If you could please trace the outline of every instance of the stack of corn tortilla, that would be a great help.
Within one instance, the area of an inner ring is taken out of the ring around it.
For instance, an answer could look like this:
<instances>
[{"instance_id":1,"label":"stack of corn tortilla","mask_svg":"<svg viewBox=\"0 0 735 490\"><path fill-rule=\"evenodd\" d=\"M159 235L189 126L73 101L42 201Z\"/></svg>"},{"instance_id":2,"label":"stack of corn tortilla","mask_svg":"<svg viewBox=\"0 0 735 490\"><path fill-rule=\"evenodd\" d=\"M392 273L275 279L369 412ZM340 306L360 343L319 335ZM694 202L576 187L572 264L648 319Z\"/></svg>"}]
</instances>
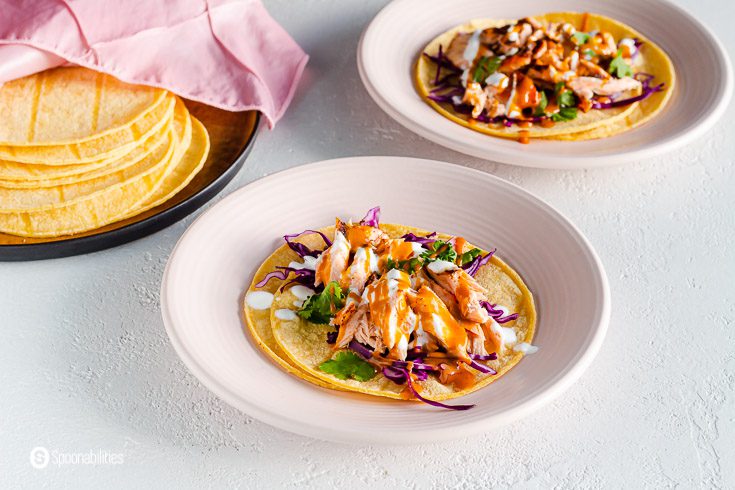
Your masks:
<instances>
[{"instance_id":1,"label":"stack of corn tortilla","mask_svg":"<svg viewBox=\"0 0 735 490\"><path fill-rule=\"evenodd\" d=\"M0 232L27 237L54 237L86 232L137 215L169 200L189 183L203 166L209 151L209 136L204 126L189 113L184 103L170 92L161 89L126 84L112 77L83 68L56 68L0 86Z\"/></svg>"}]
</instances>

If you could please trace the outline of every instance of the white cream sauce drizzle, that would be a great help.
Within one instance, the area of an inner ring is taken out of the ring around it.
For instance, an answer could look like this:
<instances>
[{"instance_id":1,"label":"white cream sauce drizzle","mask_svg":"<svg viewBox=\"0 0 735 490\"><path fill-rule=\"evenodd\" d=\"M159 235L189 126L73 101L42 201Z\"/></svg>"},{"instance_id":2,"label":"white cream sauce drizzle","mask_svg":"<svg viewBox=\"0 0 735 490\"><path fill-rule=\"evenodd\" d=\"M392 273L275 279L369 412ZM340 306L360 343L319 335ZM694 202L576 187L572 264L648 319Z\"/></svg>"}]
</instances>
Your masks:
<instances>
[{"instance_id":1,"label":"white cream sauce drizzle","mask_svg":"<svg viewBox=\"0 0 735 490\"><path fill-rule=\"evenodd\" d=\"M481 30L475 30L471 36L463 53L464 60L468 62L471 67L479 51ZM465 69L460 78L462 85L466 87L468 82L470 69Z\"/></svg>"},{"instance_id":2,"label":"white cream sauce drizzle","mask_svg":"<svg viewBox=\"0 0 735 490\"><path fill-rule=\"evenodd\" d=\"M538 347L525 342L523 342L514 346L513 350L516 352L520 352L525 355L532 354L536 353L539 349Z\"/></svg>"},{"instance_id":3,"label":"white cream sauce drizzle","mask_svg":"<svg viewBox=\"0 0 735 490\"><path fill-rule=\"evenodd\" d=\"M305 286L297 284L290 288L291 293L298 298L292 304L298 308L302 308L306 299L315 294L315 291Z\"/></svg>"},{"instance_id":4,"label":"white cream sauce drizzle","mask_svg":"<svg viewBox=\"0 0 735 490\"><path fill-rule=\"evenodd\" d=\"M306 256L303 258L304 262L303 263L294 261L290 262L288 266L295 269L304 269L315 270L317 259L317 257Z\"/></svg>"},{"instance_id":5,"label":"white cream sauce drizzle","mask_svg":"<svg viewBox=\"0 0 735 490\"><path fill-rule=\"evenodd\" d=\"M265 310L270 308L274 299L274 295L268 292L262 291L255 291L247 293L245 298L247 305L256 310Z\"/></svg>"},{"instance_id":6,"label":"white cream sauce drizzle","mask_svg":"<svg viewBox=\"0 0 735 490\"><path fill-rule=\"evenodd\" d=\"M463 57L465 61L467 61L471 66L478 53L480 46L480 40L481 30L475 30L472 35L468 41L467 45L463 53Z\"/></svg>"},{"instance_id":7,"label":"white cream sauce drizzle","mask_svg":"<svg viewBox=\"0 0 735 490\"><path fill-rule=\"evenodd\" d=\"M283 320L289 321L297 319L297 315L296 314L293 310L287 309L277 309L274 314L277 318Z\"/></svg>"},{"instance_id":8,"label":"white cream sauce drizzle","mask_svg":"<svg viewBox=\"0 0 735 490\"><path fill-rule=\"evenodd\" d=\"M449 271L457 270L458 269L457 265L452 262L441 260L437 260L427 265L427 267L432 273L438 274Z\"/></svg>"},{"instance_id":9,"label":"white cream sauce drizzle","mask_svg":"<svg viewBox=\"0 0 735 490\"><path fill-rule=\"evenodd\" d=\"M491 328L493 332L497 334L500 338L501 344L504 347L509 347L517 342L517 336L513 328L509 327L503 327L493 320L491 323Z\"/></svg>"}]
</instances>

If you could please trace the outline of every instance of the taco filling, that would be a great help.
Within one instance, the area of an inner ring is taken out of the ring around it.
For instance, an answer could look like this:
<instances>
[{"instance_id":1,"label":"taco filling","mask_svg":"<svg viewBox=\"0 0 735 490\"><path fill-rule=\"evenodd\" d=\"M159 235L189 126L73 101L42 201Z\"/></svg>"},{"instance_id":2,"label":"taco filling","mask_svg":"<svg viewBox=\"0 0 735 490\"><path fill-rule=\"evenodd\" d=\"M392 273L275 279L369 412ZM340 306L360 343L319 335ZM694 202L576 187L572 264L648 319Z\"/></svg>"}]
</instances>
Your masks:
<instances>
[{"instance_id":1,"label":"taco filling","mask_svg":"<svg viewBox=\"0 0 735 490\"><path fill-rule=\"evenodd\" d=\"M394 225L380 225L379 220L380 208L373 208L358 224L337 219L334 228L285 236L286 253L300 257L286 264L287 254L278 257L272 270L254 283L248 296L281 281L270 312L273 334L280 347L294 363L310 375L340 388L397 398L416 399L439 407L463 410L473 405L447 405L435 400L450 398L472 391L490 382L500 371L505 372L524 355L535 351L532 341L535 319L532 297L518 276L490 253L469 245L463 238L427 233ZM491 293L491 289L521 311L515 313L500 305ZM299 239L311 238L310 246ZM312 248L318 242L322 249Z\"/></svg>"},{"instance_id":2,"label":"taco filling","mask_svg":"<svg viewBox=\"0 0 735 490\"><path fill-rule=\"evenodd\" d=\"M564 132L562 128L582 132L603 124L631 116L635 105L668 88L666 82L672 75L667 56L656 47L647 50L646 42L636 33L621 24L603 17L571 13L525 18L513 22L497 21L476 21L440 36L425 49L417 66L417 82L424 97L470 123L506 129L494 135L514 135L527 144L529 137L551 137ZM665 66L665 75L658 79L656 74L645 70Z\"/></svg>"}]
</instances>

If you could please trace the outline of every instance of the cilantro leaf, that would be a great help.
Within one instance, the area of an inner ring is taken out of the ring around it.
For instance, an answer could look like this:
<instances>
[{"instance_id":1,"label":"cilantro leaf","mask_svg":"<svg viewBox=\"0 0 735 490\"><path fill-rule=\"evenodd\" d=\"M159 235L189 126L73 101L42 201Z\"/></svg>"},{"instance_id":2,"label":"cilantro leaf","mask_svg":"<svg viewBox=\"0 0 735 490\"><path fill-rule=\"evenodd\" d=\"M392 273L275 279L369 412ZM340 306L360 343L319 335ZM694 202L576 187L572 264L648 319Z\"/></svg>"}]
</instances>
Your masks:
<instances>
[{"instance_id":1,"label":"cilantro leaf","mask_svg":"<svg viewBox=\"0 0 735 490\"><path fill-rule=\"evenodd\" d=\"M319 369L324 372L343 380L351 378L361 381L367 381L371 379L375 376L376 372L373 366L363 359L351 351L339 351L335 357L320 364Z\"/></svg>"},{"instance_id":2,"label":"cilantro leaf","mask_svg":"<svg viewBox=\"0 0 735 490\"><path fill-rule=\"evenodd\" d=\"M553 122L560 122L574 120L577 116L577 107L565 107L560 109L558 113L554 113L551 117Z\"/></svg>"},{"instance_id":3,"label":"cilantro leaf","mask_svg":"<svg viewBox=\"0 0 735 490\"><path fill-rule=\"evenodd\" d=\"M415 272L421 265L421 261L417 258L402 260L397 262L389 257L386 262L386 271L393 269L397 269L402 270L409 273L409 274Z\"/></svg>"},{"instance_id":4,"label":"cilantro leaf","mask_svg":"<svg viewBox=\"0 0 735 490\"><path fill-rule=\"evenodd\" d=\"M451 243L441 240L437 240L429 245L428 249L419 256L425 264L438 260L442 260L450 262L454 262L457 257L457 253Z\"/></svg>"},{"instance_id":5,"label":"cilantro leaf","mask_svg":"<svg viewBox=\"0 0 735 490\"><path fill-rule=\"evenodd\" d=\"M622 56L622 51L618 50L616 57L611 60L608 70L609 73L618 78L629 77L633 75L632 69L625 61Z\"/></svg>"},{"instance_id":6,"label":"cilantro leaf","mask_svg":"<svg viewBox=\"0 0 735 490\"><path fill-rule=\"evenodd\" d=\"M473 248L473 249L469 251L462 254L461 259L461 265L467 264L473 260L483 252L478 248Z\"/></svg>"},{"instance_id":7,"label":"cilantro leaf","mask_svg":"<svg viewBox=\"0 0 735 490\"><path fill-rule=\"evenodd\" d=\"M542 90L540 93L540 100L534 111L534 116L542 116L545 114L545 110L548 104L548 99L545 92Z\"/></svg>"},{"instance_id":8,"label":"cilantro leaf","mask_svg":"<svg viewBox=\"0 0 735 490\"><path fill-rule=\"evenodd\" d=\"M341 288L335 280L326 285L323 291L308 298L301 309L296 314L304 319L313 323L322 324L327 324L334 315L335 312L344 306L345 298Z\"/></svg>"},{"instance_id":9,"label":"cilantro leaf","mask_svg":"<svg viewBox=\"0 0 735 490\"><path fill-rule=\"evenodd\" d=\"M565 83L562 81L555 83L554 93L556 97L557 96L558 98L559 95L565 87Z\"/></svg>"},{"instance_id":10,"label":"cilantro leaf","mask_svg":"<svg viewBox=\"0 0 735 490\"><path fill-rule=\"evenodd\" d=\"M557 96L557 101L560 108L567 108L576 106L576 98L573 92L569 90L562 90Z\"/></svg>"},{"instance_id":11,"label":"cilantro leaf","mask_svg":"<svg viewBox=\"0 0 735 490\"><path fill-rule=\"evenodd\" d=\"M589 41L590 37L591 37L590 34L583 32L575 32L571 37L575 40L576 44L580 45L584 44Z\"/></svg>"},{"instance_id":12,"label":"cilantro leaf","mask_svg":"<svg viewBox=\"0 0 735 490\"><path fill-rule=\"evenodd\" d=\"M487 57L483 56L480 59L474 72L473 79L475 82L482 83L490 75L496 72L500 66L502 60L498 57Z\"/></svg>"}]
</instances>

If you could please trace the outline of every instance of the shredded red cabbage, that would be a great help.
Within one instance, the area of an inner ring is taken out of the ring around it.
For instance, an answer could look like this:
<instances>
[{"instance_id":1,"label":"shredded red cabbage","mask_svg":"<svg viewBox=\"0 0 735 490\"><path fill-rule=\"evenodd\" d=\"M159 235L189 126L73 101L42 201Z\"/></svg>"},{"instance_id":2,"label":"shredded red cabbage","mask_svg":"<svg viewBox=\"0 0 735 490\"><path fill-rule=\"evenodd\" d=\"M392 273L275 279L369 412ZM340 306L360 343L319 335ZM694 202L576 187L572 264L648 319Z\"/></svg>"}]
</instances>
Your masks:
<instances>
[{"instance_id":1,"label":"shredded red cabbage","mask_svg":"<svg viewBox=\"0 0 735 490\"><path fill-rule=\"evenodd\" d=\"M462 268L470 275L474 277L481 267L487 264L491 259L493 255L497 249L493 249L493 250L483 256L479 256L475 257L472 261L468 263L463 265Z\"/></svg>"},{"instance_id":2,"label":"shredded red cabbage","mask_svg":"<svg viewBox=\"0 0 735 490\"><path fill-rule=\"evenodd\" d=\"M420 395L414 387L410 376L407 370L403 369L404 376L405 376L408 388L411 392L414 397L421 401L425 403L436 407L443 408L451 410L466 410L470 409L474 407L474 405L449 405L436 401L427 399Z\"/></svg>"},{"instance_id":3,"label":"shredded red cabbage","mask_svg":"<svg viewBox=\"0 0 735 490\"><path fill-rule=\"evenodd\" d=\"M408 349L406 359L410 361L419 359L423 355L423 351L422 347L417 345L417 346Z\"/></svg>"},{"instance_id":4,"label":"shredded red cabbage","mask_svg":"<svg viewBox=\"0 0 735 490\"><path fill-rule=\"evenodd\" d=\"M337 330L331 332L327 332L327 343L330 344L335 344L339 333L339 331Z\"/></svg>"},{"instance_id":5,"label":"shredded red cabbage","mask_svg":"<svg viewBox=\"0 0 735 490\"><path fill-rule=\"evenodd\" d=\"M283 280L287 279L290 273L296 274L297 278L293 281L307 285L313 285L315 277L315 271L310 269L297 269L289 267L280 266L276 266L276 270L269 273L258 283L254 286L259 288L265 286L270 280L275 278L278 279ZM285 285L281 288L285 287Z\"/></svg>"},{"instance_id":6,"label":"shredded red cabbage","mask_svg":"<svg viewBox=\"0 0 735 490\"><path fill-rule=\"evenodd\" d=\"M423 363L423 359L420 358L415 361L412 361L412 371L436 371L439 369L434 366L429 364ZM409 364L409 361L405 361L395 360L392 364L393 367L400 368L407 368Z\"/></svg>"},{"instance_id":7,"label":"shredded red cabbage","mask_svg":"<svg viewBox=\"0 0 735 490\"><path fill-rule=\"evenodd\" d=\"M624 106L643 100L649 97L654 93L662 91L665 87L665 82L654 86L651 85L654 76L650 74L642 72L635 74L634 78L642 83L642 93L636 96L627 99L611 101L605 103L597 102L593 102L592 108L597 109L605 109Z\"/></svg>"},{"instance_id":8,"label":"shredded red cabbage","mask_svg":"<svg viewBox=\"0 0 735 490\"><path fill-rule=\"evenodd\" d=\"M380 205L370 209L365 216L360 222L360 225L364 225L379 228L380 209Z\"/></svg>"},{"instance_id":9,"label":"shredded red cabbage","mask_svg":"<svg viewBox=\"0 0 735 490\"><path fill-rule=\"evenodd\" d=\"M439 84L439 79L442 67L441 64L437 64L437 71L433 82L435 86ZM440 45L437 57L440 61L443 57L443 47L444 46Z\"/></svg>"},{"instance_id":10,"label":"shredded red cabbage","mask_svg":"<svg viewBox=\"0 0 735 490\"><path fill-rule=\"evenodd\" d=\"M496 322L500 324L506 323L517 319L519 314L515 313L505 316L503 310L496 309L496 305L492 304L487 301L479 301L482 305L487 311L490 316L493 317Z\"/></svg>"},{"instance_id":11,"label":"shredded red cabbage","mask_svg":"<svg viewBox=\"0 0 735 490\"><path fill-rule=\"evenodd\" d=\"M368 360L372 358L373 349L369 347L362 344L356 340L353 339L349 344L348 347L356 353L365 359Z\"/></svg>"},{"instance_id":12,"label":"shredded red cabbage","mask_svg":"<svg viewBox=\"0 0 735 490\"><path fill-rule=\"evenodd\" d=\"M399 368L395 368L390 366L387 366L382 369L382 374L387 378L397 384L401 385L405 383L407 378L407 370Z\"/></svg>"},{"instance_id":13,"label":"shredded red cabbage","mask_svg":"<svg viewBox=\"0 0 735 490\"><path fill-rule=\"evenodd\" d=\"M424 56L436 64L441 66L455 73L459 73L462 71L456 67L446 58L441 50L443 49L440 44L440 53L436 56L429 55L428 53L423 53Z\"/></svg>"},{"instance_id":14,"label":"shredded red cabbage","mask_svg":"<svg viewBox=\"0 0 735 490\"><path fill-rule=\"evenodd\" d=\"M485 361L490 360L497 360L497 353L493 353L486 355L469 354L470 358L474 360L481 360Z\"/></svg>"},{"instance_id":15,"label":"shredded red cabbage","mask_svg":"<svg viewBox=\"0 0 735 490\"><path fill-rule=\"evenodd\" d=\"M474 360L470 363L470 366L479 371L486 374L490 374L494 375L498 373L493 369L489 367L480 364Z\"/></svg>"},{"instance_id":16,"label":"shredded red cabbage","mask_svg":"<svg viewBox=\"0 0 735 490\"><path fill-rule=\"evenodd\" d=\"M400 238L407 242L416 242L425 245L433 243L437 240L435 237L437 232L433 232L423 237L420 237L412 233L407 233Z\"/></svg>"},{"instance_id":17,"label":"shredded red cabbage","mask_svg":"<svg viewBox=\"0 0 735 490\"><path fill-rule=\"evenodd\" d=\"M316 293L322 292L324 288L324 284L320 284L319 286L314 286L315 278L314 274L301 274L303 275L298 275L293 279L283 284L278 290L282 292L290 286L296 284L300 284L308 287L314 289Z\"/></svg>"},{"instance_id":18,"label":"shredded red cabbage","mask_svg":"<svg viewBox=\"0 0 735 490\"><path fill-rule=\"evenodd\" d=\"M324 233L316 230L306 230L302 232L283 236L284 239L290 248L294 251L301 257L309 256L316 257L324 251L314 251L302 243L290 241L301 236L311 234L319 234L325 242L327 248L331 246L332 242L327 237Z\"/></svg>"}]
</instances>

